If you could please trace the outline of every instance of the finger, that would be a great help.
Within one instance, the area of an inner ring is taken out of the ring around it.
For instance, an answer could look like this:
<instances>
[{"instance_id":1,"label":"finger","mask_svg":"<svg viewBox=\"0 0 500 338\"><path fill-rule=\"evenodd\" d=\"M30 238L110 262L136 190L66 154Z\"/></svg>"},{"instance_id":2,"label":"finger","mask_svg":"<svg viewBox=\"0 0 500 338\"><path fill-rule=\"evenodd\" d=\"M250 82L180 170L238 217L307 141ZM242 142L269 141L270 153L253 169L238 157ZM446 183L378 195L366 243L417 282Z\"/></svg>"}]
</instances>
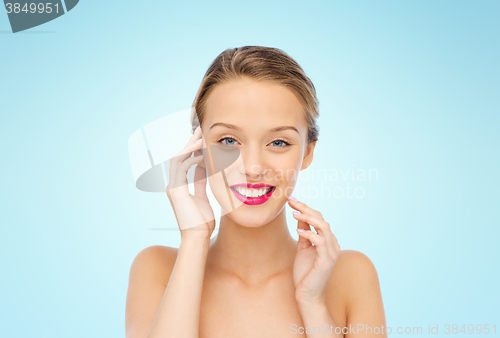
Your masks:
<instances>
[{"instance_id":1,"label":"finger","mask_svg":"<svg viewBox=\"0 0 500 338\"><path fill-rule=\"evenodd\" d=\"M203 139L199 139L193 143L190 143L185 146L181 151L172 158L171 162L182 162L191 156L193 152L197 152L198 150L202 149L203 145Z\"/></svg>"},{"instance_id":2,"label":"finger","mask_svg":"<svg viewBox=\"0 0 500 338\"><path fill-rule=\"evenodd\" d=\"M194 151L194 156L204 155L203 154L203 153L202 149L199 149ZM202 163L202 166L205 167L205 165L206 164Z\"/></svg>"},{"instance_id":3,"label":"finger","mask_svg":"<svg viewBox=\"0 0 500 338\"><path fill-rule=\"evenodd\" d=\"M201 156L190 157L184 161L182 163L179 167L178 173L180 174L182 173L184 178L187 173L187 172L193 164L199 163L202 161L203 161L204 156L203 155L199 155Z\"/></svg>"},{"instance_id":4,"label":"finger","mask_svg":"<svg viewBox=\"0 0 500 338\"><path fill-rule=\"evenodd\" d=\"M301 238L302 237L313 243L316 248L318 255L319 260L323 262L326 262L332 259L327 249L327 246L325 238L317 234L312 231L297 231L297 232Z\"/></svg>"},{"instance_id":5,"label":"finger","mask_svg":"<svg viewBox=\"0 0 500 338\"><path fill-rule=\"evenodd\" d=\"M187 144L188 145L196 143L199 140L203 138L202 131L200 126L198 126L193 133L193 134Z\"/></svg>"},{"instance_id":6,"label":"finger","mask_svg":"<svg viewBox=\"0 0 500 338\"><path fill-rule=\"evenodd\" d=\"M191 135L189 142L188 140L188 144L191 143L195 142L202 134L202 131L200 126L198 126L194 131L192 137Z\"/></svg>"},{"instance_id":7,"label":"finger","mask_svg":"<svg viewBox=\"0 0 500 338\"><path fill-rule=\"evenodd\" d=\"M198 144L199 143L200 143L203 138L202 131L200 127L198 126L193 133L189 140L184 147L175 157L181 157L181 162L182 161L184 160L183 155L191 155L191 152L195 151L199 149Z\"/></svg>"},{"instance_id":8,"label":"finger","mask_svg":"<svg viewBox=\"0 0 500 338\"><path fill-rule=\"evenodd\" d=\"M308 213L314 215L319 218L323 219L323 218L322 214L318 211L310 207L304 203L296 200L293 196L288 199L289 205L290 207L301 212L302 213Z\"/></svg>"},{"instance_id":9,"label":"finger","mask_svg":"<svg viewBox=\"0 0 500 338\"><path fill-rule=\"evenodd\" d=\"M198 127L194 130L193 135L194 136L203 134L202 133L202 131L201 126L196 126Z\"/></svg>"},{"instance_id":10,"label":"finger","mask_svg":"<svg viewBox=\"0 0 500 338\"><path fill-rule=\"evenodd\" d=\"M299 235L299 238L297 244L297 250L307 249L308 248L313 246L312 242L308 240L308 239L304 237ZM297 230L299 230L298 228Z\"/></svg>"},{"instance_id":11,"label":"finger","mask_svg":"<svg viewBox=\"0 0 500 338\"><path fill-rule=\"evenodd\" d=\"M311 230L311 229L308 223L301 219L296 218L298 222L298 224L297 228L305 230ZM293 214L292 215L300 214L300 213L295 211L291 213Z\"/></svg>"},{"instance_id":12,"label":"finger","mask_svg":"<svg viewBox=\"0 0 500 338\"><path fill-rule=\"evenodd\" d=\"M196 168L195 170L194 183L195 196L196 196L205 200L208 200L207 193L206 194L207 181L206 168L201 166L201 164L199 164Z\"/></svg>"},{"instance_id":13,"label":"finger","mask_svg":"<svg viewBox=\"0 0 500 338\"><path fill-rule=\"evenodd\" d=\"M187 172L192 165L203 161L203 155L195 157L190 157L183 162L174 166L171 165L170 170L171 188L175 188L184 187L187 189L188 182L187 177Z\"/></svg>"},{"instance_id":14,"label":"finger","mask_svg":"<svg viewBox=\"0 0 500 338\"><path fill-rule=\"evenodd\" d=\"M297 250L305 249L311 246L312 246L312 244L309 240L304 237L299 236L298 242L297 245ZM311 231L310 225L305 222L300 220L298 220L297 230L298 229L307 231Z\"/></svg>"},{"instance_id":15,"label":"finger","mask_svg":"<svg viewBox=\"0 0 500 338\"><path fill-rule=\"evenodd\" d=\"M293 215L297 220L301 221L313 226L318 233L319 234L325 237L331 232L329 224L323 219L307 213L295 213L294 211ZM331 240L331 236L327 236L330 237Z\"/></svg>"},{"instance_id":16,"label":"finger","mask_svg":"<svg viewBox=\"0 0 500 338\"><path fill-rule=\"evenodd\" d=\"M336 256L336 239L331 231L329 226L326 221L323 220L308 214L298 214L294 213L294 217L298 220L306 223L313 226L316 231L320 236L324 237L326 241L327 249L332 259Z\"/></svg>"}]
</instances>

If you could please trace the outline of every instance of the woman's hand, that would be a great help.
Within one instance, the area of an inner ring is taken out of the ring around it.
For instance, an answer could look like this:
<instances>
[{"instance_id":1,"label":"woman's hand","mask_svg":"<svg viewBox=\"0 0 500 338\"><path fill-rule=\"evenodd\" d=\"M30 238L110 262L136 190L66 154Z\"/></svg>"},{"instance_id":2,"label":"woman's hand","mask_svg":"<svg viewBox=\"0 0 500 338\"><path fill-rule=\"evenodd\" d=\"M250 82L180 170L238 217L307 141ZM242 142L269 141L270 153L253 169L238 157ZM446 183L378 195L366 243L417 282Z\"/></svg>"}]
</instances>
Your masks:
<instances>
[{"instance_id":1,"label":"woman's hand","mask_svg":"<svg viewBox=\"0 0 500 338\"><path fill-rule=\"evenodd\" d=\"M294 210L293 215L298 221L298 225L297 232L299 236L296 257L294 262L293 273L294 282L296 290L295 294L298 304L325 304L325 291L335 263L341 250L339 245L337 239L330 229L330 225L323 218L320 212L309 207L305 204L296 200L293 196L288 201L291 208L299 211L298 213ZM314 227L316 232L311 230L310 225Z\"/></svg>"},{"instance_id":2,"label":"woman's hand","mask_svg":"<svg viewBox=\"0 0 500 338\"><path fill-rule=\"evenodd\" d=\"M181 233L181 239L192 238L209 240L212 233L215 227L215 218L206 193L207 183L206 169L203 162L203 155L191 157L191 153L200 154L203 144L201 127L198 127L184 148L170 160L169 183L166 190L169 200L173 208ZM186 175L190 167L195 164L198 164L195 170L194 196L190 194Z\"/></svg>"}]
</instances>

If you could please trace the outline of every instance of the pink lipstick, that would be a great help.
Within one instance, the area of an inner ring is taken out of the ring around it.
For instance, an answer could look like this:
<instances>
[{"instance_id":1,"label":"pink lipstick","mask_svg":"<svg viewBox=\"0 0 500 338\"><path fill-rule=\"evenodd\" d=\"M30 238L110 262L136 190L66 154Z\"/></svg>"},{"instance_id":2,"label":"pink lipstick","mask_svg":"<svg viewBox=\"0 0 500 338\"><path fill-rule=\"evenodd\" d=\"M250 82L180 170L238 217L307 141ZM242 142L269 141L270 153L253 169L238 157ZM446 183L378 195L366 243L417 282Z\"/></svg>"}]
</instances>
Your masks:
<instances>
[{"instance_id":1,"label":"pink lipstick","mask_svg":"<svg viewBox=\"0 0 500 338\"><path fill-rule=\"evenodd\" d=\"M270 198L274 191L275 191L276 187L271 185L260 183L253 184L249 183L244 183L240 184L232 185L230 188L234 195L242 202L248 205L259 205L264 203Z\"/></svg>"}]
</instances>

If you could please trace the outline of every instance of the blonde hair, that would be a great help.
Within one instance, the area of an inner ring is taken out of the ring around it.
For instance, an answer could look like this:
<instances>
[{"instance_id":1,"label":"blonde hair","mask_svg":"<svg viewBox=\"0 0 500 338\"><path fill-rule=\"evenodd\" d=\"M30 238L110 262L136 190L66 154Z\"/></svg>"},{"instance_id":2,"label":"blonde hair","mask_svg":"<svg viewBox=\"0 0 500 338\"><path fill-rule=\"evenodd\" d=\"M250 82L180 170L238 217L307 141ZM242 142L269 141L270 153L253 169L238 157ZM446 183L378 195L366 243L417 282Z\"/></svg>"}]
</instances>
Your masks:
<instances>
[{"instance_id":1,"label":"blonde hair","mask_svg":"<svg viewBox=\"0 0 500 338\"><path fill-rule=\"evenodd\" d=\"M247 76L258 81L271 81L285 86L292 90L304 107L306 121L308 128L308 143L318 141L319 129L315 121L319 116L318 102L314 85L296 61L280 49L260 46L243 46L243 47L227 49L217 56L208 69L204 76L193 103L193 110L191 121L193 129L202 124L205 114L205 105L209 95L216 85Z\"/></svg>"}]
</instances>

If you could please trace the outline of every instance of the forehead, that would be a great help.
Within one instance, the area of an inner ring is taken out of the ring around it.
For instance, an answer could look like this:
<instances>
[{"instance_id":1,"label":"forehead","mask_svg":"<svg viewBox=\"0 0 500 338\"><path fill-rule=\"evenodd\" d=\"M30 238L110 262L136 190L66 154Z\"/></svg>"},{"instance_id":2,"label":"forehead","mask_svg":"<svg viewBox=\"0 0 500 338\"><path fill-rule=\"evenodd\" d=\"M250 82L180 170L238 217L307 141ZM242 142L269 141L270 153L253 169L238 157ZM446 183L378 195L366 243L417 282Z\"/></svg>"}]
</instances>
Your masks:
<instances>
[{"instance_id":1,"label":"forehead","mask_svg":"<svg viewBox=\"0 0 500 338\"><path fill-rule=\"evenodd\" d=\"M210 125L215 122L219 122L223 121L235 124L245 128L259 128L262 130L264 126L269 128L284 125L292 125L301 130L307 129L305 122L304 109L301 103L294 93L288 88L283 85L267 81L258 81L245 77L244 78L217 85L210 94L206 102L205 110L204 125Z\"/></svg>"}]
</instances>

